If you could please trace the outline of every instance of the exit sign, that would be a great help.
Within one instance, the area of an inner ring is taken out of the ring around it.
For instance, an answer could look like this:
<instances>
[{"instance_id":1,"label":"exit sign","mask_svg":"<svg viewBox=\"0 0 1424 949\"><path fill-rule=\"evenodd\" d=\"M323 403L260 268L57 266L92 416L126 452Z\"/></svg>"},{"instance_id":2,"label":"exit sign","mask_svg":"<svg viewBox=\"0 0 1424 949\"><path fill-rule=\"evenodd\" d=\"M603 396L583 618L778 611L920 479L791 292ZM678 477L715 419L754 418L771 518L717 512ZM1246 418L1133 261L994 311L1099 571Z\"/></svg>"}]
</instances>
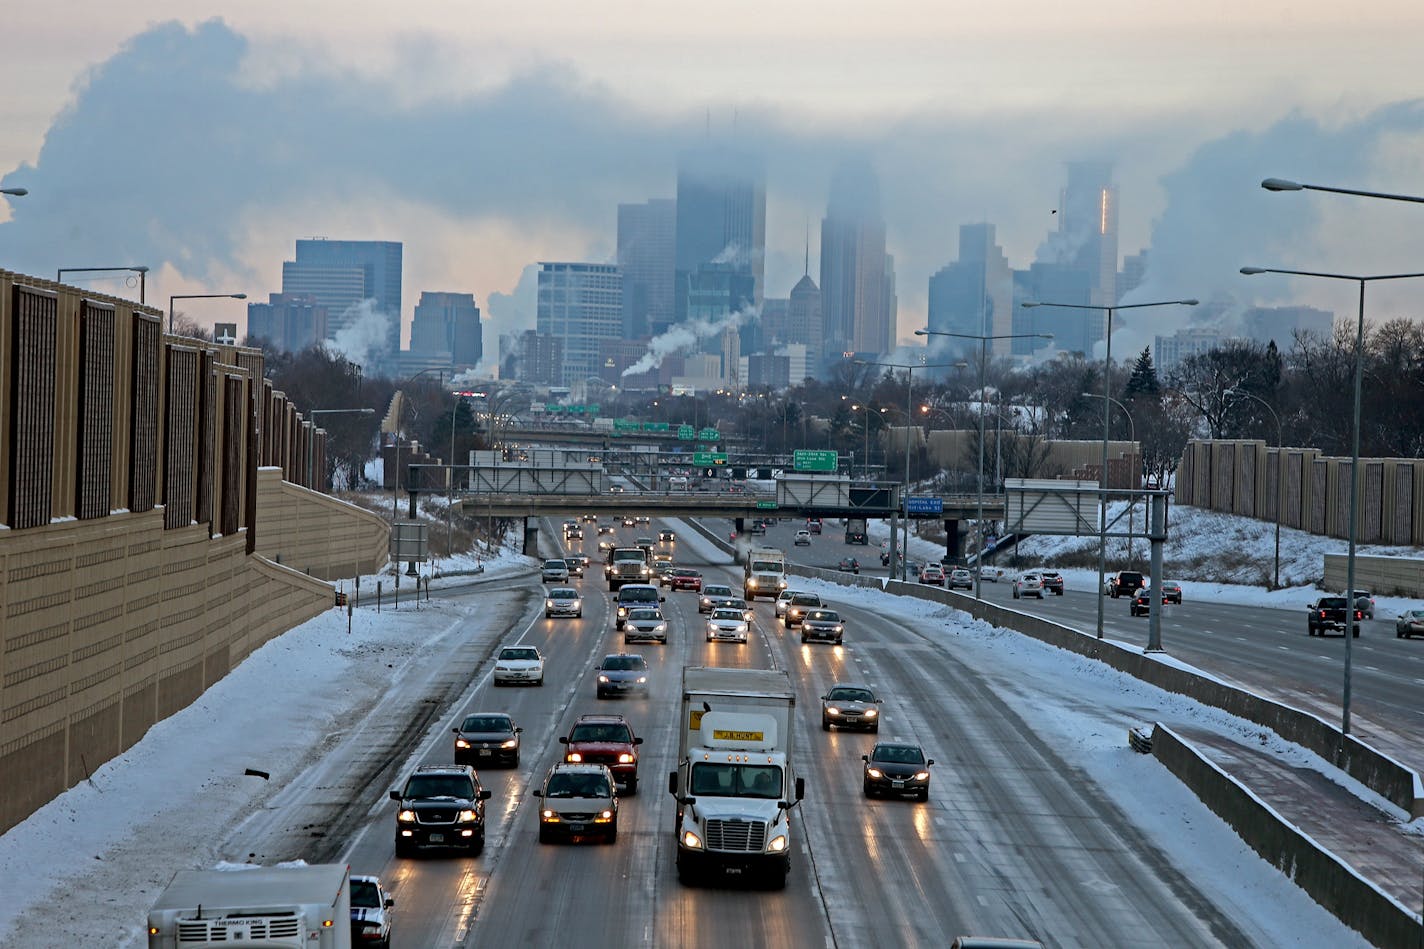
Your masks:
<instances>
[{"instance_id":1,"label":"exit sign","mask_svg":"<svg viewBox=\"0 0 1424 949\"><path fill-rule=\"evenodd\" d=\"M719 452L693 452L693 464L700 467L719 466L723 466L727 464L727 454Z\"/></svg>"},{"instance_id":2,"label":"exit sign","mask_svg":"<svg viewBox=\"0 0 1424 949\"><path fill-rule=\"evenodd\" d=\"M838 452L831 450L796 450L793 454L793 462L794 470L806 472L836 472L838 468Z\"/></svg>"}]
</instances>

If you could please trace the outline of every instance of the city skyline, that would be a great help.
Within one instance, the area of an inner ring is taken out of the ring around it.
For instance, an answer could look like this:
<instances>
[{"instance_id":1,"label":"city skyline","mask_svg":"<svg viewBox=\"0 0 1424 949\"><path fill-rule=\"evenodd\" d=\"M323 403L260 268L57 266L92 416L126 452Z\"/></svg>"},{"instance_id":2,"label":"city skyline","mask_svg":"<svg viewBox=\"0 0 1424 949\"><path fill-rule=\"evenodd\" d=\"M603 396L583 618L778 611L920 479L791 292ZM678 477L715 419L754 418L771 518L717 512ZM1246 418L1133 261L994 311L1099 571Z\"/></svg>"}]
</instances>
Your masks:
<instances>
[{"instance_id":1,"label":"city skyline","mask_svg":"<svg viewBox=\"0 0 1424 949\"><path fill-rule=\"evenodd\" d=\"M94 34L26 77L21 98L7 102L0 182L31 191L0 206L0 259L33 274L127 256L148 266L151 293L243 290L253 297L279 287L276 269L292 239L312 233L399 240L408 245L406 280L413 289L458 287L476 293L496 334L532 326L532 263L539 260L615 261L617 206L674 193L676 155L699 141L722 142L766 155L765 275L758 295L784 297L801 275L805 230L823 215L832 169L848 155L868 154L884 184L887 253L895 258L899 342L926 322L929 276L953 259L954 232L962 223L991 222L1013 267L1026 266L1054 222L1067 164L1111 160L1119 190L1119 263L1151 246L1141 294L1236 297L1236 307L1288 303L1345 311L1342 289L1274 278L1244 283L1235 270L1250 263L1388 271L1417 253L1417 222L1408 210L1262 193L1258 181L1270 175L1417 193L1424 106L1398 97L1404 26L1422 17L1412 6L1375 12L1351 35L1324 6L1298 11L1290 44L1276 38L1237 51L1227 35L1254 22L1246 10L1231 29L1215 27L1209 11L1182 11L1143 80L1146 56L1117 58L1110 76L1073 62L1084 50L1055 54L1053 84L1019 52L993 68L964 94L937 103L906 92L905 73L966 44L925 6L903 21L871 23L849 13L797 25L836 44L868 36L867 61L896 60L881 87L825 96L786 78L819 68L811 55L791 57L779 79L762 68L726 75L679 69L658 89L626 81L662 57L641 19L620 72L582 48L551 59L549 42L566 30L518 11L496 29L522 36L538 20L548 27L519 70L392 79L416 54L444 48L427 24L412 22L406 55L393 58L365 8L350 11L382 55L355 64L322 29L296 44L291 18L262 22L261 5L228 22L206 21L184 7L185 19L132 30L101 14ZM1132 51L1134 36L1107 11L1068 17L1045 7L1041 31L1020 39L1028 50L1046 32ZM1378 41L1364 69L1301 52L1359 40ZM1372 301L1371 318L1418 315L1411 290L1387 286ZM746 40L753 49L796 31L780 9ZM1163 314L1163 326L1121 325L1124 333L1174 331L1189 317ZM998 37L1011 31L987 12L974 25ZM60 29L63 15L37 32L36 50ZM160 121L138 120L124 104L138 101ZM614 3L608 24L631 16L631 7ZM1221 73L1223 64L1248 64L1250 71ZM22 58L0 58L0 73Z\"/></svg>"}]
</instances>

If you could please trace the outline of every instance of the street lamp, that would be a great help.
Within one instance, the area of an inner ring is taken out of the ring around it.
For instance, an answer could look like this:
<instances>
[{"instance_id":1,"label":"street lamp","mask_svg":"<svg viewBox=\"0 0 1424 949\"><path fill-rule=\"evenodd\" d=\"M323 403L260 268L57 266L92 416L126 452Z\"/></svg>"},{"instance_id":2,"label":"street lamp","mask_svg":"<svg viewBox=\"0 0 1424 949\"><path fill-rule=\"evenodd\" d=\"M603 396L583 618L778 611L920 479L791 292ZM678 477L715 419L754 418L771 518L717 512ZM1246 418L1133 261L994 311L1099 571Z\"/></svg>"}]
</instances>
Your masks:
<instances>
[{"instance_id":1,"label":"street lamp","mask_svg":"<svg viewBox=\"0 0 1424 949\"><path fill-rule=\"evenodd\" d=\"M1181 299L1109 306L1035 301L1021 303L1024 308L1046 307L1093 310L1107 313L1106 317L1103 424L1104 433L1101 455L1100 490L1108 487L1108 445L1110 429L1110 402L1106 400L1109 394L1112 364L1111 357L1112 321L1115 310L1174 305L1195 306L1200 302L1195 299ZM1107 519L1106 506L1106 496L1101 496L1100 501L1100 521L1097 619L1096 628L1097 638L1103 639L1104 610L1103 591L1105 575L1105 544Z\"/></svg>"},{"instance_id":2,"label":"street lamp","mask_svg":"<svg viewBox=\"0 0 1424 949\"><path fill-rule=\"evenodd\" d=\"M197 299L226 298L240 300L246 300L246 293L215 293L213 294L190 294L170 295L168 331L171 335L174 325L174 301L178 299Z\"/></svg>"},{"instance_id":3,"label":"street lamp","mask_svg":"<svg viewBox=\"0 0 1424 949\"><path fill-rule=\"evenodd\" d=\"M369 416L375 414L375 409L369 408L321 409L312 410L307 413L312 425L312 431L311 436L308 440L307 477L307 486L315 490L314 452L315 434L318 426L316 416L326 414L356 414Z\"/></svg>"},{"instance_id":4,"label":"street lamp","mask_svg":"<svg viewBox=\"0 0 1424 949\"><path fill-rule=\"evenodd\" d=\"M1244 390L1229 388L1223 391L1223 395L1243 396L1259 403L1271 413L1278 431L1277 448L1277 483L1274 487L1276 492L1274 526L1275 540L1274 563L1274 580L1273 589L1280 589L1280 537L1282 496L1279 481L1284 464L1283 452L1283 429L1279 415L1273 407L1262 398Z\"/></svg>"},{"instance_id":5,"label":"street lamp","mask_svg":"<svg viewBox=\"0 0 1424 949\"><path fill-rule=\"evenodd\" d=\"M1286 179L1268 178L1261 182L1261 188L1274 192L1309 190L1415 203L1424 203L1424 197L1398 194L1374 192L1328 186L1305 184Z\"/></svg>"},{"instance_id":6,"label":"street lamp","mask_svg":"<svg viewBox=\"0 0 1424 949\"><path fill-rule=\"evenodd\" d=\"M907 374L907 392L904 467L902 502L906 524L905 550L907 556L908 548L908 499L907 495L910 485L910 431L913 420L913 370L918 369L932 369L963 368L967 363L959 362L944 364L910 364L866 361L856 359L854 364L881 367L905 369ZM903 556L899 565L901 579L906 580ZM893 577L897 565L892 562L890 573Z\"/></svg>"},{"instance_id":7,"label":"street lamp","mask_svg":"<svg viewBox=\"0 0 1424 949\"><path fill-rule=\"evenodd\" d=\"M140 281L140 304L144 305L146 301L146 275L149 270L148 266L138 265L136 266L95 267L69 268L62 268L57 270L56 283L63 283L63 274L74 272L101 272L124 271L138 273Z\"/></svg>"},{"instance_id":8,"label":"street lamp","mask_svg":"<svg viewBox=\"0 0 1424 949\"><path fill-rule=\"evenodd\" d=\"M0 189L0 194L11 196L24 196L28 194L27 189L15 187L17 188L8 188Z\"/></svg>"},{"instance_id":9,"label":"street lamp","mask_svg":"<svg viewBox=\"0 0 1424 949\"><path fill-rule=\"evenodd\" d=\"M991 340L1025 338L1055 339L1052 333L1005 334L989 335L955 333L925 329L915 331L916 336L941 336L980 341L981 347L979 390L979 452L977 518L976 524L979 534L975 556L975 599L982 599L982 561L984 546L984 520L983 505L984 485L985 397L988 344Z\"/></svg>"},{"instance_id":10,"label":"street lamp","mask_svg":"<svg viewBox=\"0 0 1424 949\"><path fill-rule=\"evenodd\" d=\"M862 413L863 417L863 452L861 461L862 475L863 478L867 477L868 473L866 461L868 457L868 422L870 415L870 406L853 403L850 408L853 412L858 411Z\"/></svg>"},{"instance_id":11,"label":"street lamp","mask_svg":"<svg viewBox=\"0 0 1424 949\"><path fill-rule=\"evenodd\" d=\"M1367 282L1424 277L1424 273L1391 274L1366 276L1253 267L1241 267L1240 272L1244 275L1275 274L1355 281L1359 286L1353 405L1353 427L1349 510L1346 597L1348 610L1354 603L1358 507L1360 439L1363 367L1363 339L1365 290ZM1351 671L1352 645L1354 626L1345 635L1345 655L1342 706L1342 735L1348 735L1350 727Z\"/></svg>"},{"instance_id":12,"label":"street lamp","mask_svg":"<svg viewBox=\"0 0 1424 949\"><path fill-rule=\"evenodd\" d=\"M1121 409L1129 421L1130 431L1130 440L1135 446L1137 442L1135 435L1135 424L1132 416L1126 405L1116 399L1097 393L1081 392L1080 396L1084 398L1104 398ZM1135 506L1135 494L1129 494L1128 524L1128 559L1130 564L1133 560L1132 549L1132 535L1133 513Z\"/></svg>"}]
</instances>

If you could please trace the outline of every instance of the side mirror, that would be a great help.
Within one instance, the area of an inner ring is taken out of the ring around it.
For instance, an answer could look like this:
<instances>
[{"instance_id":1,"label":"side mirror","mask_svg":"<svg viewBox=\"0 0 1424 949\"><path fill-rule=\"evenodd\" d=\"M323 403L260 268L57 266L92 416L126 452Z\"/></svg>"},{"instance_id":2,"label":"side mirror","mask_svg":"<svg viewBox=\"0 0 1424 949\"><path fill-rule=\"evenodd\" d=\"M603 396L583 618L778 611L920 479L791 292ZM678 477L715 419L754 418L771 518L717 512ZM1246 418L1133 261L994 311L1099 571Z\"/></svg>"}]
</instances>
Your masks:
<instances>
[{"instance_id":1,"label":"side mirror","mask_svg":"<svg viewBox=\"0 0 1424 949\"><path fill-rule=\"evenodd\" d=\"M673 795L677 794L677 771L673 771L669 773L668 780L668 792Z\"/></svg>"},{"instance_id":2,"label":"side mirror","mask_svg":"<svg viewBox=\"0 0 1424 949\"><path fill-rule=\"evenodd\" d=\"M514 733L518 734L522 733L523 729L524 728L516 726L514 730Z\"/></svg>"},{"instance_id":3,"label":"side mirror","mask_svg":"<svg viewBox=\"0 0 1424 949\"><path fill-rule=\"evenodd\" d=\"M542 798L543 796L543 790L540 788L535 788L531 790L532 796Z\"/></svg>"},{"instance_id":4,"label":"side mirror","mask_svg":"<svg viewBox=\"0 0 1424 949\"><path fill-rule=\"evenodd\" d=\"M885 699L881 698L878 697L874 699L875 703L879 704L883 704L884 700Z\"/></svg>"},{"instance_id":5,"label":"side mirror","mask_svg":"<svg viewBox=\"0 0 1424 949\"><path fill-rule=\"evenodd\" d=\"M632 740L634 745L639 745L643 744L644 739L641 737L636 737Z\"/></svg>"},{"instance_id":6,"label":"side mirror","mask_svg":"<svg viewBox=\"0 0 1424 949\"><path fill-rule=\"evenodd\" d=\"M399 792L395 790L391 790L388 795L389 799L399 802L403 800Z\"/></svg>"},{"instance_id":7,"label":"side mirror","mask_svg":"<svg viewBox=\"0 0 1424 949\"><path fill-rule=\"evenodd\" d=\"M798 802L804 798L805 794L805 779L802 777L797 777L795 784L795 795Z\"/></svg>"},{"instance_id":8,"label":"side mirror","mask_svg":"<svg viewBox=\"0 0 1424 949\"><path fill-rule=\"evenodd\" d=\"M664 595L660 595L659 598L659 602L666 602L666 596Z\"/></svg>"},{"instance_id":9,"label":"side mirror","mask_svg":"<svg viewBox=\"0 0 1424 949\"><path fill-rule=\"evenodd\" d=\"M868 759L868 755L863 754L862 756L861 754L861 760L868 763L869 757Z\"/></svg>"},{"instance_id":10,"label":"side mirror","mask_svg":"<svg viewBox=\"0 0 1424 949\"><path fill-rule=\"evenodd\" d=\"M820 700L824 701L828 699L828 695L823 695L819 696Z\"/></svg>"},{"instance_id":11,"label":"side mirror","mask_svg":"<svg viewBox=\"0 0 1424 949\"><path fill-rule=\"evenodd\" d=\"M566 745L570 742L567 736L562 736L557 739L560 744Z\"/></svg>"},{"instance_id":12,"label":"side mirror","mask_svg":"<svg viewBox=\"0 0 1424 949\"><path fill-rule=\"evenodd\" d=\"M931 766L935 764L935 763L934 759L930 758L931 759L927 759L927 766Z\"/></svg>"},{"instance_id":13,"label":"side mirror","mask_svg":"<svg viewBox=\"0 0 1424 949\"><path fill-rule=\"evenodd\" d=\"M451 729L452 733L456 734L460 734L460 729L457 727Z\"/></svg>"},{"instance_id":14,"label":"side mirror","mask_svg":"<svg viewBox=\"0 0 1424 949\"><path fill-rule=\"evenodd\" d=\"M677 802L684 807L694 806L697 801L696 797L686 796L688 797L681 797L677 798Z\"/></svg>"},{"instance_id":15,"label":"side mirror","mask_svg":"<svg viewBox=\"0 0 1424 949\"><path fill-rule=\"evenodd\" d=\"M387 897L384 901L384 905L386 908L390 908L394 906L395 902L393 898Z\"/></svg>"},{"instance_id":16,"label":"side mirror","mask_svg":"<svg viewBox=\"0 0 1424 949\"><path fill-rule=\"evenodd\" d=\"M479 800L483 801L491 799L492 795L491 791L487 789L482 789L479 793Z\"/></svg>"}]
</instances>

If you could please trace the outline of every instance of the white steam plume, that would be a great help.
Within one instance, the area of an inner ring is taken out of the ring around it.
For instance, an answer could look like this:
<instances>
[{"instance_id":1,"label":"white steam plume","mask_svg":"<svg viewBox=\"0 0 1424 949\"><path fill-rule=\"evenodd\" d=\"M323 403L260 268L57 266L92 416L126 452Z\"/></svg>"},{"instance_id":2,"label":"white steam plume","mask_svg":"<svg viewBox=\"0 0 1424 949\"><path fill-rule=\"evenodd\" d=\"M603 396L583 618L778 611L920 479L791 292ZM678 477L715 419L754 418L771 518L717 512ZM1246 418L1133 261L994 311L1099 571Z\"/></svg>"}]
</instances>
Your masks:
<instances>
[{"instance_id":1,"label":"white steam plume","mask_svg":"<svg viewBox=\"0 0 1424 949\"><path fill-rule=\"evenodd\" d=\"M658 368L666 357L678 351L693 347L699 340L709 338L729 329L737 329L745 321L759 316L759 308L753 304L719 318L690 320L672 327L666 332L650 340L648 352L636 362L622 372L624 377Z\"/></svg>"},{"instance_id":2,"label":"white steam plume","mask_svg":"<svg viewBox=\"0 0 1424 949\"><path fill-rule=\"evenodd\" d=\"M333 334L330 349L342 355L350 362L362 365L370 365L373 357L385 354L389 348L389 336L390 316L377 308L377 301L373 298L368 298L350 307L342 314L342 319L347 325Z\"/></svg>"}]
</instances>

